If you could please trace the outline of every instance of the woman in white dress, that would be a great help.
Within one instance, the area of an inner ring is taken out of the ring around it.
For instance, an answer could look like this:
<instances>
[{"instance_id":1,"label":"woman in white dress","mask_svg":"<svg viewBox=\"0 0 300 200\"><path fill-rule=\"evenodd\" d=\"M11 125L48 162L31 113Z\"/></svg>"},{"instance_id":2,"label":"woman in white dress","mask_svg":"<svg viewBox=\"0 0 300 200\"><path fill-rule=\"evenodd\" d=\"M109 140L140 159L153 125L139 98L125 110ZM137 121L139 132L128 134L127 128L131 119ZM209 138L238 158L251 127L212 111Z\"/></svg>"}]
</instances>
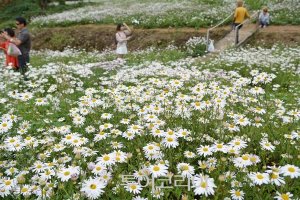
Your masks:
<instances>
[{"instance_id":1,"label":"woman in white dress","mask_svg":"<svg viewBox=\"0 0 300 200\"><path fill-rule=\"evenodd\" d=\"M116 53L118 56L118 58L122 59L124 55L128 53L127 46L127 41L132 37L130 36L132 32L130 28L128 27L126 23L122 23L124 24L118 24L116 29L117 33L116 34L116 38L117 46Z\"/></svg>"}]
</instances>

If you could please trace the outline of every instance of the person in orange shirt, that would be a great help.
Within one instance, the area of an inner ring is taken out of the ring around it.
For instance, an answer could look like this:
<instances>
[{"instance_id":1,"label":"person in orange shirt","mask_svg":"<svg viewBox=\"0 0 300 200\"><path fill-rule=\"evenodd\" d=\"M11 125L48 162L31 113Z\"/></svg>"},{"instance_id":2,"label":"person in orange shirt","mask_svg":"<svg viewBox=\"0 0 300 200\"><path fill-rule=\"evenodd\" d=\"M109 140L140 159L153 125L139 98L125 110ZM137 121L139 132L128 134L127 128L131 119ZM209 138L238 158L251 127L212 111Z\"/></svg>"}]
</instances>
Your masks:
<instances>
[{"instance_id":1,"label":"person in orange shirt","mask_svg":"<svg viewBox=\"0 0 300 200\"><path fill-rule=\"evenodd\" d=\"M7 66L11 66L15 69L18 69L18 58L16 57L11 56L7 54L8 47L10 43L10 41L9 40L5 40L3 35L8 35L12 38L15 38L15 34L14 30L10 28L6 28L2 34L1 32L1 36L4 40L1 42L0 40L0 49L4 50L4 51L6 55L6 64Z\"/></svg>"},{"instance_id":2,"label":"person in orange shirt","mask_svg":"<svg viewBox=\"0 0 300 200\"><path fill-rule=\"evenodd\" d=\"M235 9L234 18L233 22L234 28L241 24L246 18L250 18L250 16L246 8L243 7L243 2L242 0L238 0L237 3L237 8ZM243 26L242 25L238 27L239 29Z\"/></svg>"}]
</instances>

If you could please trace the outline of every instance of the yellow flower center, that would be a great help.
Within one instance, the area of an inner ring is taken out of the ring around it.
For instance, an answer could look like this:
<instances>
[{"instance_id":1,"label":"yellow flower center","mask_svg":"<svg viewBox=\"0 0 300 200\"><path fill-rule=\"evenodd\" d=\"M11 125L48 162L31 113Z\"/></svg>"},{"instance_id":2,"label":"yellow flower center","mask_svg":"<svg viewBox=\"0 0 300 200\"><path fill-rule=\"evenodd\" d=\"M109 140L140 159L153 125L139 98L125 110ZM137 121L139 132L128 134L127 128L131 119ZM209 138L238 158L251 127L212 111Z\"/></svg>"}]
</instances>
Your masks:
<instances>
[{"instance_id":1,"label":"yellow flower center","mask_svg":"<svg viewBox=\"0 0 300 200\"><path fill-rule=\"evenodd\" d=\"M12 182L10 180L6 180L8 181L5 181L5 185L7 186L11 185Z\"/></svg>"},{"instance_id":2,"label":"yellow flower center","mask_svg":"<svg viewBox=\"0 0 300 200\"><path fill-rule=\"evenodd\" d=\"M100 130L99 135L104 135L105 134L102 130L101 132Z\"/></svg>"},{"instance_id":3,"label":"yellow flower center","mask_svg":"<svg viewBox=\"0 0 300 200\"><path fill-rule=\"evenodd\" d=\"M110 157L108 156L104 156L103 160L105 161L109 161L110 159Z\"/></svg>"},{"instance_id":4,"label":"yellow flower center","mask_svg":"<svg viewBox=\"0 0 300 200\"><path fill-rule=\"evenodd\" d=\"M171 131L166 132L169 134L167 135L174 135L174 133L175 132Z\"/></svg>"},{"instance_id":5,"label":"yellow flower center","mask_svg":"<svg viewBox=\"0 0 300 200\"><path fill-rule=\"evenodd\" d=\"M261 180L262 178L263 180L264 176L260 174L257 174L256 177Z\"/></svg>"},{"instance_id":6,"label":"yellow flower center","mask_svg":"<svg viewBox=\"0 0 300 200\"><path fill-rule=\"evenodd\" d=\"M102 168L99 166L98 165L95 169L98 171L100 171Z\"/></svg>"},{"instance_id":7,"label":"yellow flower center","mask_svg":"<svg viewBox=\"0 0 300 200\"><path fill-rule=\"evenodd\" d=\"M160 169L160 167L158 166L154 166L153 169L153 171L159 171Z\"/></svg>"},{"instance_id":8,"label":"yellow flower center","mask_svg":"<svg viewBox=\"0 0 300 200\"><path fill-rule=\"evenodd\" d=\"M241 197L241 192L239 191L235 191L235 195L239 197L240 195Z\"/></svg>"},{"instance_id":9,"label":"yellow flower center","mask_svg":"<svg viewBox=\"0 0 300 200\"><path fill-rule=\"evenodd\" d=\"M290 199L288 195L286 194L282 194L281 197L283 200L289 200Z\"/></svg>"},{"instance_id":10,"label":"yellow flower center","mask_svg":"<svg viewBox=\"0 0 300 200\"><path fill-rule=\"evenodd\" d=\"M22 192L24 193L28 191L28 188L24 187L21 189L21 193Z\"/></svg>"},{"instance_id":11,"label":"yellow flower center","mask_svg":"<svg viewBox=\"0 0 300 200\"><path fill-rule=\"evenodd\" d=\"M97 187L95 184L91 184L90 186L90 190L91 189L95 190Z\"/></svg>"},{"instance_id":12,"label":"yellow flower center","mask_svg":"<svg viewBox=\"0 0 300 200\"><path fill-rule=\"evenodd\" d=\"M133 190L137 189L137 186L136 185L132 185L129 187Z\"/></svg>"},{"instance_id":13,"label":"yellow flower center","mask_svg":"<svg viewBox=\"0 0 300 200\"><path fill-rule=\"evenodd\" d=\"M243 155L242 158L242 159L246 161L247 160L249 160L249 157L247 155Z\"/></svg>"},{"instance_id":14,"label":"yellow flower center","mask_svg":"<svg viewBox=\"0 0 300 200\"><path fill-rule=\"evenodd\" d=\"M200 187L205 188L207 187L207 183L206 182L202 182L200 186Z\"/></svg>"},{"instance_id":15,"label":"yellow flower center","mask_svg":"<svg viewBox=\"0 0 300 200\"><path fill-rule=\"evenodd\" d=\"M66 176L70 175L70 173L71 172L67 171L65 172L64 173L65 177Z\"/></svg>"},{"instance_id":16,"label":"yellow flower center","mask_svg":"<svg viewBox=\"0 0 300 200\"><path fill-rule=\"evenodd\" d=\"M274 173L272 173L271 178L272 179L277 179L278 177L278 175Z\"/></svg>"},{"instance_id":17,"label":"yellow flower center","mask_svg":"<svg viewBox=\"0 0 300 200\"><path fill-rule=\"evenodd\" d=\"M295 172L295 168L293 167L289 167L288 170L289 172L294 173Z\"/></svg>"},{"instance_id":18,"label":"yellow flower center","mask_svg":"<svg viewBox=\"0 0 300 200\"><path fill-rule=\"evenodd\" d=\"M256 162L257 158L256 160L256 157L251 157L250 160L252 162Z\"/></svg>"}]
</instances>

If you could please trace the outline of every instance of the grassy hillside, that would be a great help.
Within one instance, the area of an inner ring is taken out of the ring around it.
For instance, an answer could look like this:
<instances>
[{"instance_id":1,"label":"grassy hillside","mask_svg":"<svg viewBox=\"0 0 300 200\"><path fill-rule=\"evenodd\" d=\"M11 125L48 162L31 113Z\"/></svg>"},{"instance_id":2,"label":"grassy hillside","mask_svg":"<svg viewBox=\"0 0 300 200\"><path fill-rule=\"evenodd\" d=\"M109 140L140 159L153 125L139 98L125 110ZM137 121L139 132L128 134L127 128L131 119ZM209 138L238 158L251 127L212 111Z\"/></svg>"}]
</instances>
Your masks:
<instances>
[{"instance_id":1,"label":"grassy hillside","mask_svg":"<svg viewBox=\"0 0 300 200\"><path fill-rule=\"evenodd\" d=\"M48 15L72 9L81 7L85 5L91 5L91 3L86 3L80 2L77 4L70 5L66 5L48 6L46 10L43 10L40 8L37 0L5 0L7 1L2 0L0 4L1 4L0 9L0 28L8 27L14 25L14 19L19 16L22 16L29 20L33 18L34 17L39 16Z\"/></svg>"}]
</instances>

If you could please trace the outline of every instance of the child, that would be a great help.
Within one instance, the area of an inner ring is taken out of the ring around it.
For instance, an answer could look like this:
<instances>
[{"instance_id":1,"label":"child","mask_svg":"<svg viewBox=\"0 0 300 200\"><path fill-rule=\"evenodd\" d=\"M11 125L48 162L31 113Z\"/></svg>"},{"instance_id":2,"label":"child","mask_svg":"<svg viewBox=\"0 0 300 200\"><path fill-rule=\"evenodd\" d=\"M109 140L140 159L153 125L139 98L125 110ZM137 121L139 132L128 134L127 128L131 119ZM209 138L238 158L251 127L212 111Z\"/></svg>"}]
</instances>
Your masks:
<instances>
[{"instance_id":1,"label":"child","mask_svg":"<svg viewBox=\"0 0 300 200\"><path fill-rule=\"evenodd\" d=\"M237 8L235 9L234 18L234 28L241 24L246 18L250 18L250 16L246 8L243 7L243 2L242 0L238 0L237 3ZM242 25L238 27L239 29L243 26Z\"/></svg>"},{"instance_id":2,"label":"child","mask_svg":"<svg viewBox=\"0 0 300 200\"><path fill-rule=\"evenodd\" d=\"M6 64L7 66L11 66L15 69L18 69L18 58L16 57L11 56L7 54L7 52L10 42L9 40L6 40L2 42L0 40L0 49L4 50L4 51L6 55ZM6 28L3 33L1 33L2 38L5 38L4 34L5 35L7 35L11 37L11 38L15 38L15 34L14 30L10 28Z\"/></svg>"},{"instance_id":3,"label":"child","mask_svg":"<svg viewBox=\"0 0 300 200\"><path fill-rule=\"evenodd\" d=\"M124 55L128 53L127 48L127 41L132 37L130 36L132 32L130 28L128 27L126 23L122 23L124 24L118 24L116 30L117 31L116 35L116 39L117 45L116 54L117 54L119 59L122 59ZM128 36L130 37L127 37Z\"/></svg>"},{"instance_id":4,"label":"child","mask_svg":"<svg viewBox=\"0 0 300 200\"><path fill-rule=\"evenodd\" d=\"M268 10L265 6L259 16L259 23L261 28L264 28L269 25L270 21L270 16L268 12Z\"/></svg>"}]
</instances>

